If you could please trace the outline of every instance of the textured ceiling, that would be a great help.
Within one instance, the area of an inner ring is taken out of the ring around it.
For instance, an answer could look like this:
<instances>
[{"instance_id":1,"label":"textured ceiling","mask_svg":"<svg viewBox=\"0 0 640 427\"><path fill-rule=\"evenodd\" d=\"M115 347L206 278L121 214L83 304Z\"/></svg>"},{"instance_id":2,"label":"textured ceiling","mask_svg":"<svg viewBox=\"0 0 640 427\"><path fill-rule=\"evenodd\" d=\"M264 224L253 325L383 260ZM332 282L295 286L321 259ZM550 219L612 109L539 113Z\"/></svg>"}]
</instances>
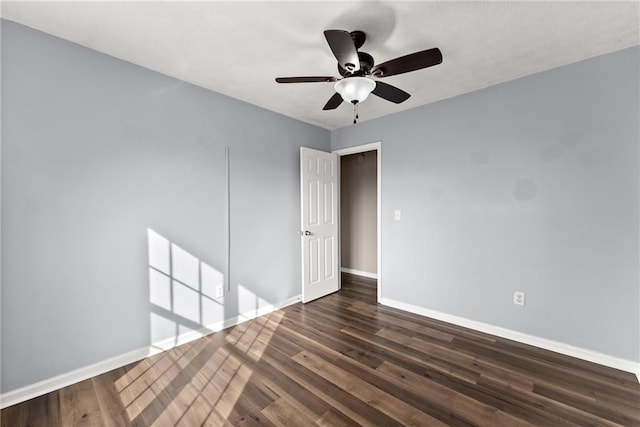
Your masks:
<instances>
[{"instance_id":1,"label":"textured ceiling","mask_svg":"<svg viewBox=\"0 0 640 427\"><path fill-rule=\"evenodd\" d=\"M396 105L371 95L360 107L361 121L408 109L537 72L640 44L638 2L389 2L65 2L3 2L2 17L202 87L329 129L351 125L352 109L346 103L333 111L322 111L323 104L334 94L332 83L314 83L279 85L273 81L276 76L337 75L336 62L323 36L324 29L362 30L367 33L367 41L361 50L370 53L378 63L416 51L438 46L443 54L443 63L434 67L384 79L413 95L406 103Z\"/></svg>"}]
</instances>

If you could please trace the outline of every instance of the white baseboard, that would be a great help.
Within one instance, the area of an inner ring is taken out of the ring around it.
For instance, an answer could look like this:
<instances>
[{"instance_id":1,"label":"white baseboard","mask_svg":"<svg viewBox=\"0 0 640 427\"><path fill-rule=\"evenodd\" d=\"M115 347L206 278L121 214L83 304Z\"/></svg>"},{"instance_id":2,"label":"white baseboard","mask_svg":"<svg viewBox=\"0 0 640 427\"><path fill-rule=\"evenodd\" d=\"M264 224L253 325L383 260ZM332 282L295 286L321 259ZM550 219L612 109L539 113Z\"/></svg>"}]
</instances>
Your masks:
<instances>
[{"instance_id":1,"label":"white baseboard","mask_svg":"<svg viewBox=\"0 0 640 427\"><path fill-rule=\"evenodd\" d=\"M450 323L482 332L534 346L595 363L635 374L640 383L640 362L636 362L612 356L602 353L543 338L480 322L448 314L406 303L386 298L380 298L380 304L406 311L416 314Z\"/></svg>"},{"instance_id":2,"label":"white baseboard","mask_svg":"<svg viewBox=\"0 0 640 427\"><path fill-rule=\"evenodd\" d=\"M343 272L351 274L369 278L376 279L378 278L378 274L359 270L342 267L341 268L341 272Z\"/></svg>"},{"instance_id":3,"label":"white baseboard","mask_svg":"<svg viewBox=\"0 0 640 427\"><path fill-rule=\"evenodd\" d=\"M69 372L29 385L4 393L0 394L0 409L34 398L121 367L167 350L229 327L234 326L255 318L272 312L301 301L301 296L299 295L276 304L268 305L232 318L206 326L198 331L191 331L184 334L154 343L147 347L143 347Z\"/></svg>"},{"instance_id":4,"label":"white baseboard","mask_svg":"<svg viewBox=\"0 0 640 427\"><path fill-rule=\"evenodd\" d=\"M101 374L117 368L142 359L151 355L151 347L146 348L142 348L116 356L88 366L81 368L13 390L0 395L0 408L4 409L9 406L46 394L52 391L56 390Z\"/></svg>"}]
</instances>

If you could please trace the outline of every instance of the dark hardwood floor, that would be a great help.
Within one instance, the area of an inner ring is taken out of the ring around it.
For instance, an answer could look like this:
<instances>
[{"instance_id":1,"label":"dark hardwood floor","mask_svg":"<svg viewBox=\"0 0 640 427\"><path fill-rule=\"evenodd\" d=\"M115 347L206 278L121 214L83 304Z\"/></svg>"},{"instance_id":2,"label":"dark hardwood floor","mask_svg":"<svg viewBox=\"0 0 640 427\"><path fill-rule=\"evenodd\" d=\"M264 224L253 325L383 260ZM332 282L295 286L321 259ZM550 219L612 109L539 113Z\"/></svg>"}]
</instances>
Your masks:
<instances>
[{"instance_id":1,"label":"dark hardwood floor","mask_svg":"<svg viewBox=\"0 0 640 427\"><path fill-rule=\"evenodd\" d=\"M640 426L640 388L634 375L375 304L375 281L345 274L342 291L306 305L297 304L141 361L2 410L2 427L30 426L213 425L365 425L388 426L396 425L513 426L525 425Z\"/></svg>"}]
</instances>

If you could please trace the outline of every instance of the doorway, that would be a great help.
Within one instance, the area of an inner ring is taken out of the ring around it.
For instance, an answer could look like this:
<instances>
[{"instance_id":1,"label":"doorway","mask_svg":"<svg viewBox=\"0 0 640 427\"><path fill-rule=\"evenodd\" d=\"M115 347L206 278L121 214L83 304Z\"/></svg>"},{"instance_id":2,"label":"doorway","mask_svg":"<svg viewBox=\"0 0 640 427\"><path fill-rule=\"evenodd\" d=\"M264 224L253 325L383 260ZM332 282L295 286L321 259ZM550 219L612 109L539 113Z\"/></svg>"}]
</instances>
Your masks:
<instances>
[{"instance_id":1,"label":"doorway","mask_svg":"<svg viewBox=\"0 0 640 427\"><path fill-rule=\"evenodd\" d=\"M339 175L340 247L340 266L342 272L377 281L377 301L381 298L382 279L381 266L381 143L377 142L334 151L338 155Z\"/></svg>"}]
</instances>

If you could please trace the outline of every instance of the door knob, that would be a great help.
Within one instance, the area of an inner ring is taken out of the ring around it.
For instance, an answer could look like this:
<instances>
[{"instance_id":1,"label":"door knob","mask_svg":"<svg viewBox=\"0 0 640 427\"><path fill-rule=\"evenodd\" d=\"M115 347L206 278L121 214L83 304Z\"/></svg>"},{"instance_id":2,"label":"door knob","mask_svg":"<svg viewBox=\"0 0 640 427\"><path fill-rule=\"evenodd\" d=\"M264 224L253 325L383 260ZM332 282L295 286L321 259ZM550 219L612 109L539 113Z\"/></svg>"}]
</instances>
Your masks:
<instances>
[{"instance_id":1,"label":"door knob","mask_svg":"<svg viewBox=\"0 0 640 427\"><path fill-rule=\"evenodd\" d=\"M306 230L304 231L300 231L300 235L303 236L310 236L312 233L310 231Z\"/></svg>"}]
</instances>

